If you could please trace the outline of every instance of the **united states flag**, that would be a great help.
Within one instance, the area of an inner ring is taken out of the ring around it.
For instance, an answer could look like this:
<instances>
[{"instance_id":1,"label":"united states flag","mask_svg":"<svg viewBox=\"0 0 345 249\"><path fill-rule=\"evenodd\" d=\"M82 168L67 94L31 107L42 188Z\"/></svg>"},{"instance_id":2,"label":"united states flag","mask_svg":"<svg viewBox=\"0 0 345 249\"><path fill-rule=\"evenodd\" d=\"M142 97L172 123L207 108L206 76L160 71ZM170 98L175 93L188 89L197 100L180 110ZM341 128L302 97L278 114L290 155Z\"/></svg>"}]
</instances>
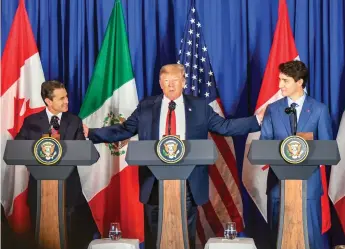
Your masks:
<instances>
[{"instance_id":1,"label":"united states flag","mask_svg":"<svg viewBox=\"0 0 345 249\"><path fill-rule=\"evenodd\" d=\"M210 189L210 201L202 206L198 208L197 231L198 243L204 245L210 237L219 236L223 236L223 228L225 223L231 221L236 221L238 233L243 230L243 208L240 190L240 183L237 168L232 138L219 136L211 133L209 137L214 140L218 150L219 157L214 166L209 167ZM184 90L185 94L190 94L201 97L206 98L214 110L222 116L224 116L218 96L217 86L211 64L209 59L207 47L203 38L202 27L194 4L192 4L185 29L184 36L181 40L178 63L184 65L186 72L186 84Z\"/></svg>"}]
</instances>

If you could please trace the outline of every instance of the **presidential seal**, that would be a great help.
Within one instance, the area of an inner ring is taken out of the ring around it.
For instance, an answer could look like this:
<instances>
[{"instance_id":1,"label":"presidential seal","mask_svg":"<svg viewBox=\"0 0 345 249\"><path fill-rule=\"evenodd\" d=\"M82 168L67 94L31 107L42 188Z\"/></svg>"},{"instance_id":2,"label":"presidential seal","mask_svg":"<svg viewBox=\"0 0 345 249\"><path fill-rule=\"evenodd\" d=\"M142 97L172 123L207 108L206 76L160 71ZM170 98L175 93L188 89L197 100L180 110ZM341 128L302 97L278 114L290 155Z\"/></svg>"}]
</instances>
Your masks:
<instances>
[{"instance_id":1,"label":"presidential seal","mask_svg":"<svg viewBox=\"0 0 345 249\"><path fill-rule=\"evenodd\" d=\"M185 152L185 146L183 142L179 137L171 135L162 138L158 143L156 148L158 157L164 162L166 163L173 164L178 162L183 159Z\"/></svg>"},{"instance_id":2,"label":"presidential seal","mask_svg":"<svg viewBox=\"0 0 345 249\"><path fill-rule=\"evenodd\" d=\"M123 147L127 145L129 141L129 139L126 140L113 143L105 143L105 144L109 149L111 153L111 155L115 156L119 156L124 154L127 152L126 151ZM111 112L106 116L106 117L103 122L103 127L104 127L120 123L121 125L125 120L126 122L126 118L121 114L117 115L115 113Z\"/></svg>"},{"instance_id":3,"label":"presidential seal","mask_svg":"<svg viewBox=\"0 0 345 249\"><path fill-rule=\"evenodd\" d=\"M39 163L46 165L53 165L57 163L60 159L62 155L62 147L59 141L56 139L52 137L43 137L36 142L34 146L34 150L33 152L36 159Z\"/></svg>"},{"instance_id":4,"label":"presidential seal","mask_svg":"<svg viewBox=\"0 0 345 249\"><path fill-rule=\"evenodd\" d=\"M303 162L307 157L309 152L309 147L307 141L303 138L299 136L290 136L283 140L281 145L280 150L281 155L285 161L289 163L296 164Z\"/></svg>"}]
</instances>

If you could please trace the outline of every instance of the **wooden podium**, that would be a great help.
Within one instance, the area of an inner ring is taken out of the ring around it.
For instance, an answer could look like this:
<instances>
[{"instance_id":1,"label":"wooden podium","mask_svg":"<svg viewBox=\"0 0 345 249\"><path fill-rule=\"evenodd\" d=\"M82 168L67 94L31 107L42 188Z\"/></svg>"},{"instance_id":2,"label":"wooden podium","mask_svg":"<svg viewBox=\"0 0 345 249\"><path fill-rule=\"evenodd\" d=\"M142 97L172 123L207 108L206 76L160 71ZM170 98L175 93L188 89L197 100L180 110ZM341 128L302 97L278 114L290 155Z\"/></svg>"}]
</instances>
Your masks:
<instances>
[{"instance_id":1,"label":"wooden podium","mask_svg":"<svg viewBox=\"0 0 345 249\"><path fill-rule=\"evenodd\" d=\"M61 160L57 164L49 166L40 164L33 155L33 148L36 142L35 140L9 140L7 142L4 154L4 160L7 165L26 165L30 173L37 181L37 204L36 227L36 242L38 245L38 249L67 249L66 219L65 208L65 195L64 182L71 173L76 165L88 166L98 161L99 154L91 141L83 140L66 140L60 141L63 152Z\"/></svg>"},{"instance_id":2,"label":"wooden podium","mask_svg":"<svg viewBox=\"0 0 345 249\"><path fill-rule=\"evenodd\" d=\"M212 140L190 140L184 141L186 149L185 157L179 163L173 164L167 164L161 161L155 152L157 141L146 141L129 141L126 160L129 165L137 165L149 168L159 181L159 207L157 249L189 249L188 228L187 224L186 201L186 181L196 165L209 165L214 163L217 158L217 150Z\"/></svg>"},{"instance_id":3,"label":"wooden podium","mask_svg":"<svg viewBox=\"0 0 345 249\"><path fill-rule=\"evenodd\" d=\"M299 164L290 164L284 161L279 152L280 145L282 141L278 140L253 140L248 155L249 161L254 165L264 165L269 164L275 174L281 182L281 197L278 238L277 243L277 249L289 249L293 248L304 249L309 249L307 218L307 180L320 165L335 165L340 161L340 157L336 140L323 140L307 141L309 146L309 154L305 161Z\"/></svg>"}]
</instances>

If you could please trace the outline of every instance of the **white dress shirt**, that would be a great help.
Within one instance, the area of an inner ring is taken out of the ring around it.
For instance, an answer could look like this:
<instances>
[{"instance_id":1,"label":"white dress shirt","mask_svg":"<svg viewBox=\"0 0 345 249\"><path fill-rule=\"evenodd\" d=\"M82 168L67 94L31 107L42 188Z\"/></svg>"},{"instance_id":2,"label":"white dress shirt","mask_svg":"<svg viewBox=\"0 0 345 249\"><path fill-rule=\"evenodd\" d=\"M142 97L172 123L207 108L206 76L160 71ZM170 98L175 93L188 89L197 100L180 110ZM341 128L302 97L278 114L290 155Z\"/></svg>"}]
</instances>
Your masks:
<instances>
[{"instance_id":1,"label":"white dress shirt","mask_svg":"<svg viewBox=\"0 0 345 249\"><path fill-rule=\"evenodd\" d=\"M180 135L179 136L181 140L185 140L186 128L186 124L185 109L183 95L180 96L180 97L173 101L176 103L175 113L176 119L176 135ZM170 102L170 99L169 99L164 95L162 102L160 116L159 134L159 138L162 138L165 134L166 125L166 121L169 109L168 107Z\"/></svg>"},{"instance_id":2,"label":"white dress shirt","mask_svg":"<svg viewBox=\"0 0 345 249\"><path fill-rule=\"evenodd\" d=\"M297 122L298 122L302 109L306 96L304 93L300 98L295 101L294 101L290 98L288 96L287 100L288 98L288 106L290 107L292 103L296 103L298 105L294 108L296 109L297 118Z\"/></svg>"},{"instance_id":3,"label":"white dress shirt","mask_svg":"<svg viewBox=\"0 0 345 249\"><path fill-rule=\"evenodd\" d=\"M60 113L55 115L51 113L48 109L49 108L46 108L46 112L48 117L48 121L50 125L51 118L54 116L56 116L60 119L58 121L60 125L62 114L62 112L60 112Z\"/></svg>"}]
</instances>

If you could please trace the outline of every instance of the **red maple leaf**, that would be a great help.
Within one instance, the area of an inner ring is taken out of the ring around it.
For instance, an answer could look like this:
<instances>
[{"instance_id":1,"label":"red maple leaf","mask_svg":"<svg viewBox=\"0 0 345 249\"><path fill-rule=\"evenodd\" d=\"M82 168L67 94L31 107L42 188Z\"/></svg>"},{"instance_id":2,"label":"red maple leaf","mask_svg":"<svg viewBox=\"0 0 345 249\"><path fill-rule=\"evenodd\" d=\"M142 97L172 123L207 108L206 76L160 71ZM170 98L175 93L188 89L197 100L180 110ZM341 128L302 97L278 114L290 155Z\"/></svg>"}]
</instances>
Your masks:
<instances>
[{"instance_id":1,"label":"red maple leaf","mask_svg":"<svg viewBox=\"0 0 345 249\"><path fill-rule=\"evenodd\" d=\"M8 131L11 135L14 138L19 131L23 123L25 118L30 115L34 113L36 113L44 109L45 107L34 108L30 108L30 100L27 100L26 102L25 98L19 98L15 97L14 100L14 126L10 129L8 129ZM24 114L20 115L20 113L24 104L26 105L25 111Z\"/></svg>"}]
</instances>

